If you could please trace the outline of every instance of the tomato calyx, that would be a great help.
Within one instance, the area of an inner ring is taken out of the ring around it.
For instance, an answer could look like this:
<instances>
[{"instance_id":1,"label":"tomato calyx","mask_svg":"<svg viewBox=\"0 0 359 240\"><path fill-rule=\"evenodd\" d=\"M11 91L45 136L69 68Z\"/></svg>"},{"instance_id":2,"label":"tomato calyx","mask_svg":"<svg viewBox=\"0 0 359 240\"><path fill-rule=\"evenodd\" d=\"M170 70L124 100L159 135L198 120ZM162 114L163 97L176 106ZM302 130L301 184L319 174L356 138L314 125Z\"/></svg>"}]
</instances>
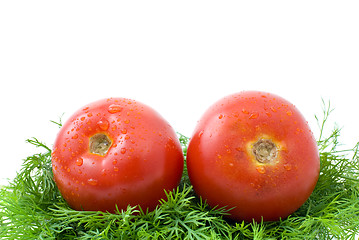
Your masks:
<instances>
[{"instance_id":1,"label":"tomato calyx","mask_svg":"<svg viewBox=\"0 0 359 240\"><path fill-rule=\"evenodd\" d=\"M91 153L96 154L101 156L105 156L110 147L111 147L112 143L111 139L105 134L103 133L97 133L90 138L89 145L89 149Z\"/></svg>"},{"instance_id":2,"label":"tomato calyx","mask_svg":"<svg viewBox=\"0 0 359 240\"><path fill-rule=\"evenodd\" d=\"M275 161L277 157L277 146L269 139L261 139L257 141L257 142L253 144L253 148L252 152L255 157L256 160L260 163L271 163Z\"/></svg>"}]
</instances>

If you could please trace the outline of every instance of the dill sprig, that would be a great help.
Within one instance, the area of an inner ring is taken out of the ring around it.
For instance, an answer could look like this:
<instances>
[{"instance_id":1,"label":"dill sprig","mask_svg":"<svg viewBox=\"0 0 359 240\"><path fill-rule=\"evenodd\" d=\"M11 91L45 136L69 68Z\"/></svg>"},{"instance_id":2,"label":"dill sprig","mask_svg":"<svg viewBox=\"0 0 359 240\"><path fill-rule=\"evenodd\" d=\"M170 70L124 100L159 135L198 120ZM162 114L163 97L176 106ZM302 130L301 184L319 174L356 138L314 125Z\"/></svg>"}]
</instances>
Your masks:
<instances>
[{"instance_id":1,"label":"dill sprig","mask_svg":"<svg viewBox=\"0 0 359 240\"><path fill-rule=\"evenodd\" d=\"M24 160L22 167L14 180L0 189L0 239L7 239L351 239L355 239L359 229L359 143L350 150L340 150L340 129L335 127L326 138L324 132L329 115L332 109L324 104L322 121L316 116L320 131L318 142L318 147L320 151L321 171L317 185L313 193L303 206L287 218L274 222L234 222L226 219L227 210L223 208L219 209L211 208L201 199L196 197L188 178L186 167L179 187L173 191L166 193L167 199L161 200L161 204L152 212L147 212L130 206L125 210L118 210L115 214L102 212L86 211L75 211L68 206L61 196L53 180L51 164L51 149L35 138L26 141L40 148L40 153L30 156ZM187 152L188 138L179 134L185 157ZM60 121L57 125L62 126Z\"/></svg>"}]
</instances>

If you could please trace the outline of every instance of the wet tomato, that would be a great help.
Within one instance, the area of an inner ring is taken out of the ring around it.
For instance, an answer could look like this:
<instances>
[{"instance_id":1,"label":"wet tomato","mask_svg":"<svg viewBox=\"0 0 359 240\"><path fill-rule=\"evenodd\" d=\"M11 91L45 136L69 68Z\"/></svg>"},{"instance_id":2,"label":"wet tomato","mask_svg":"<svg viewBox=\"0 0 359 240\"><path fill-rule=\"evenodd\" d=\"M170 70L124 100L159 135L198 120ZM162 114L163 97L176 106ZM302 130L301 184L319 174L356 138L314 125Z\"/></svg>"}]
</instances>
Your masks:
<instances>
[{"instance_id":1,"label":"wet tomato","mask_svg":"<svg viewBox=\"0 0 359 240\"><path fill-rule=\"evenodd\" d=\"M258 221L269 221L287 217L301 206L308 199L315 187L319 175L320 167L319 155L316 142L307 123L295 106L282 98L269 93L246 91L223 98L208 109L198 123L189 144L187 155L187 166L190 179L197 194L207 201L210 206L233 208L229 213L231 218L235 220Z\"/></svg>"},{"instance_id":2,"label":"wet tomato","mask_svg":"<svg viewBox=\"0 0 359 240\"><path fill-rule=\"evenodd\" d=\"M182 149L176 134L170 125L156 112L148 106L133 100L121 98L110 98L89 104L79 110L62 126L55 142L52 157L54 179L63 197L71 207L77 210L91 210L115 212L116 206L121 210L130 206L140 205L143 210L153 210L158 204L160 199L165 198L165 190L171 190L179 184L183 169L183 156Z\"/></svg>"}]
</instances>

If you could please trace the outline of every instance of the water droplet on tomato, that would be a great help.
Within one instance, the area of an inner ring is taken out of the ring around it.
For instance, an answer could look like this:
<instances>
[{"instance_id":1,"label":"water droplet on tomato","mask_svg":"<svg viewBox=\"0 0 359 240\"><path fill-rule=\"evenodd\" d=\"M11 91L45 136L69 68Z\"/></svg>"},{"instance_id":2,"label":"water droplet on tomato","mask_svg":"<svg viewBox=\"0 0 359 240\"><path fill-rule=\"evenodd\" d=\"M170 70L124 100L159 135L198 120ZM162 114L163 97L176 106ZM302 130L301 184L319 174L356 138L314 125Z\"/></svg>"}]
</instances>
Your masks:
<instances>
[{"instance_id":1,"label":"water droplet on tomato","mask_svg":"<svg viewBox=\"0 0 359 240\"><path fill-rule=\"evenodd\" d=\"M258 112L254 112L250 114L249 119L256 119L259 115L259 113Z\"/></svg>"},{"instance_id":2,"label":"water droplet on tomato","mask_svg":"<svg viewBox=\"0 0 359 240\"><path fill-rule=\"evenodd\" d=\"M120 152L123 154L127 153L126 152L126 148L121 148Z\"/></svg>"},{"instance_id":3,"label":"water droplet on tomato","mask_svg":"<svg viewBox=\"0 0 359 240\"><path fill-rule=\"evenodd\" d=\"M266 171L264 167L265 166L258 166L256 169L259 173L264 174Z\"/></svg>"},{"instance_id":4,"label":"water droplet on tomato","mask_svg":"<svg viewBox=\"0 0 359 240\"><path fill-rule=\"evenodd\" d=\"M122 134L126 134L127 133L127 129L122 129L121 132Z\"/></svg>"},{"instance_id":5,"label":"water droplet on tomato","mask_svg":"<svg viewBox=\"0 0 359 240\"><path fill-rule=\"evenodd\" d=\"M289 110L285 113L289 116L292 116L292 112L293 111Z\"/></svg>"},{"instance_id":6,"label":"water droplet on tomato","mask_svg":"<svg viewBox=\"0 0 359 240\"><path fill-rule=\"evenodd\" d=\"M99 185L98 184L98 180L94 179L90 178L92 179L88 179L87 183L88 181L88 185L89 184L93 186Z\"/></svg>"},{"instance_id":7,"label":"water droplet on tomato","mask_svg":"<svg viewBox=\"0 0 359 240\"><path fill-rule=\"evenodd\" d=\"M198 136L201 137L203 135L204 131L203 130L201 131L200 132Z\"/></svg>"},{"instance_id":8,"label":"water droplet on tomato","mask_svg":"<svg viewBox=\"0 0 359 240\"><path fill-rule=\"evenodd\" d=\"M223 115L221 113L218 118L221 119L223 118Z\"/></svg>"},{"instance_id":9,"label":"water droplet on tomato","mask_svg":"<svg viewBox=\"0 0 359 240\"><path fill-rule=\"evenodd\" d=\"M109 122L106 120L100 120L97 124L100 129L104 131L108 130L109 126Z\"/></svg>"},{"instance_id":10,"label":"water droplet on tomato","mask_svg":"<svg viewBox=\"0 0 359 240\"><path fill-rule=\"evenodd\" d=\"M117 172L119 171L119 168L118 167L114 167L114 171Z\"/></svg>"},{"instance_id":11,"label":"water droplet on tomato","mask_svg":"<svg viewBox=\"0 0 359 240\"><path fill-rule=\"evenodd\" d=\"M242 112L242 113L247 114L249 114L249 112L245 109L243 107Z\"/></svg>"},{"instance_id":12,"label":"water droplet on tomato","mask_svg":"<svg viewBox=\"0 0 359 240\"><path fill-rule=\"evenodd\" d=\"M243 152L243 149L241 147L238 147L234 149L238 151L240 152Z\"/></svg>"},{"instance_id":13,"label":"water droplet on tomato","mask_svg":"<svg viewBox=\"0 0 359 240\"><path fill-rule=\"evenodd\" d=\"M108 112L112 114L115 113L122 111L123 108L119 105L117 104L111 104L108 108Z\"/></svg>"},{"instance_id":14,"label":"water droplet on tomato","mask_svg":"<svg viewBox=\"0 0 359 240\"><path fill-rule=\"evenodd\" d=\"M73 139L77 139L78 138L78 134L76 134L71 137Z\"/></svg>"},{"instance_id":15,"label":"water droplet on tomato","mask_svg":"<svg viewBox=\"0 0 359 240\"><path fill-rule=\"evenodd\" d=\"M298 134L303 133L303 129L297 128L295 133Z\"/></svg>"},{"instance_id":16,"label":"water droplet on tomato","mask_svg":"<svg viewBox=\"0 0 359 240\"><path fill-rule=\"evenodd\" d=\"M291 164L285 164L284 167L287 171L290 171L292 168Z\"/></svg>"},{"instance_id":17,"label":"water droplet on tomato","mask_svg":"<svg viewBox=\"0 0 359 240\"><path fill-rule=\"evenodd\" d=\"M118 161L116 159L111 162L113 163L111 164L116 165Z\"/></svg>"},{"instance_id":18,"label":"water droplet on tomato","mask_svg":"<svg viewBox=\"0 0 359 240\"><path fill-rule=\"evenodd\" d=\"M83 164L83 159L82 158L78 158L76 161L76 165L78 166L82 166Z\"/></svg>"}]
</instances>

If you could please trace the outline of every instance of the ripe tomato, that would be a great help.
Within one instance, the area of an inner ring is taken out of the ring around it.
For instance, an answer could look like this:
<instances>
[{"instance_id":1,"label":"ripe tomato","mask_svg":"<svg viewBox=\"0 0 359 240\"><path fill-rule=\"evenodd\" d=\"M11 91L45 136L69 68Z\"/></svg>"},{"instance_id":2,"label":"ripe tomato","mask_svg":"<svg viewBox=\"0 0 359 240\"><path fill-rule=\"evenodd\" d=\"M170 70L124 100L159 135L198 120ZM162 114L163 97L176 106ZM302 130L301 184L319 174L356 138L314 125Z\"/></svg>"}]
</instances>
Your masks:
<instances>
[{"instance_id":1,"label":"ripe tomato","mask_svg":"<svg viewBox=\"0 0 359 240\"><path fill-rule=\"evenodd\" d=\"M211 206L235 208L229 212L233 220L260 221L262 216L264 221L276 220L287 217L301 206L311 194L316 184L319 175L320 167L319 155L316 142L306 121L297 109L287 101L277 96L268 93L247 91L228 96L220 100L208 109L198 123L189 144L187 155L187 164L189 177L195 191Z\"/></svg>"},{"instance_id":2,"label":"ripe tomato","mask_svg":"<svg viewBox=\"0 0 359 240\"><path fill-rule=\"evenodd\" d=\"M76 112L62 127L55 142L52 157L54 179L63 197L71 207L77 210L115 211L115 204L120 209L126 209L128 205L140 205L143 210L153 210L158 204L160 199L165 198L164 190L171 190L179 184L183 169L183 156L182 149L176 134L172 128L159 114L149 107L136 101L122 98L110 98L89 104Z\"/></svg>"}]
</instances>

